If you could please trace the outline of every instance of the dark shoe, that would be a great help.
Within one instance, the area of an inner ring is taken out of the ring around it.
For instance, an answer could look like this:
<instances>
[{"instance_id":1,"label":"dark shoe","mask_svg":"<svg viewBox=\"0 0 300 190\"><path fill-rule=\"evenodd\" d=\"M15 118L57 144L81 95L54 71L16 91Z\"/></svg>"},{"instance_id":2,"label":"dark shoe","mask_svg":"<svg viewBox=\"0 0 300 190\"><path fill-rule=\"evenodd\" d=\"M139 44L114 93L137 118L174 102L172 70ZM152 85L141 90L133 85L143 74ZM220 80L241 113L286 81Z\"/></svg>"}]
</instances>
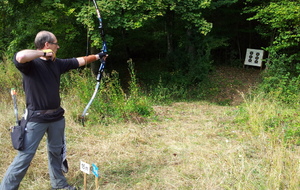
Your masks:
<instances>
[{"instance_id":1,"label":"dark shoe","mask_svg":"<svg viewBox=\"0 0 300 190\"><path fill-rule=\"evenodd\" d=\"M63 188L52 188L52 190L76 190L78 189L74 186L71 186L69 185Z\"/></svg>"}]
</instances>

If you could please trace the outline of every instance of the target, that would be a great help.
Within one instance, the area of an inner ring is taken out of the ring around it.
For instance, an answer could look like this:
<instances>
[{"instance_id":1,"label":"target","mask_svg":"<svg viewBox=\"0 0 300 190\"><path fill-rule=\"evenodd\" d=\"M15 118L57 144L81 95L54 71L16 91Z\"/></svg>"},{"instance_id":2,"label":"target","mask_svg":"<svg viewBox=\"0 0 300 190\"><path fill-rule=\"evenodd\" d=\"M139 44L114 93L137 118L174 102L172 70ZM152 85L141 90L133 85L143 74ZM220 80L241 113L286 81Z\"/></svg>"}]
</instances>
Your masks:
<instances>
[{"instance_id":1,"label":"target","mask_svg":"<svg viewBox=\"0 0 300 190\"><path fill-rule=\"evenodd\" d=\"M264 51L259 49L251 49L247 48L247 49L244 65L248 65L260 67L262 66L262 62Z\"/></svg>"}]
</instances>

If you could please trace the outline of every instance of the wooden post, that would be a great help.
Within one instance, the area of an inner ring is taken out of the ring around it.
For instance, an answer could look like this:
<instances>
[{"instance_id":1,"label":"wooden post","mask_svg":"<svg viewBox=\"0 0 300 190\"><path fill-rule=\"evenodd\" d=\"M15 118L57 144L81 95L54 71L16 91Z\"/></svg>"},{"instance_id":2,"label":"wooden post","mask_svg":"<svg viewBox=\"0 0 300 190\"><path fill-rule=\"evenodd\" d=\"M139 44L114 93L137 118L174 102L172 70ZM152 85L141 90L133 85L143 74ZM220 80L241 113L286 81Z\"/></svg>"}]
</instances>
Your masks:
<instances>
[{"instance_id":1,"label":"wooden post","mask_svg":"<svg viewBox=\"0 0 300 190\"><path fill-rule=\"evenodd\" d=\"M83 173L84 171L84 190L87 190L87 174L90 174L90 165L82 161L80 161L80 169Z\"/></svg>"},{"instance_id":2,"label":"wooden post","mask_svg":"<svg viewBox=\"0 0 300 190\"><path fill-rule=\"evenodd\" d=\"M99 178L95 176L95 182L96 190L98 190L99 186L98 179Z\"/></svg>"},{"instance_id":3,"label":"wooden post","mask_svg":"<svg viewBox=\"0 0 300 190\"><path fill-rule=\"evenodd\" d=\"M84 190L87 190L87 175L88 174L84 173Z\"/></svg>"}]
</instances>

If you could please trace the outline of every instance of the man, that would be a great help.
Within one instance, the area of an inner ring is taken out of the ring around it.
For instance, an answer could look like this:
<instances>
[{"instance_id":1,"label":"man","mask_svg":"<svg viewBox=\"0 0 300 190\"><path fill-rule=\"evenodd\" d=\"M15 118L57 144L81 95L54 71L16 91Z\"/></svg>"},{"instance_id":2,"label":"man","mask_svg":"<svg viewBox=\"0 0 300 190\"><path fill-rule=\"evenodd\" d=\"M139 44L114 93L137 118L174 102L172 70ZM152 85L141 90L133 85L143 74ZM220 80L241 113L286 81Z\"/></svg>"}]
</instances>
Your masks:
<instances>
[{"instance_id":1,"label":"man","mask_svg":"<svg viewBox=\"0 0 300 190\"><path fill-rule=\"evenodd\" d=\"M62 171L62 160L61 153L63 144L65 124L64 113L64 109L60 107L60 97L59 93L60 75L72 69L74 69L100 59L106 59L107 55L104 53L82 57L67 59L58 59L55 55L59 47L57 39L54 34L48 31L41 31L36 35L35 42L36 50L32 50L28 49L17 52L14 57L13 61L18 70L22 73L23 79L23 86L26 97L26 111L24 117L27 121L27 130L25 134L25 146L24 150L19 151L16 157L7 170L0 187L1 190L14 190L18 189L21 181L25 175L28 168L35 154L42 137L47 133L48 157L48 162L49 172L52 189L59 189L76 190L76 187L69 185Z\"/></svg>"}]
</instances>

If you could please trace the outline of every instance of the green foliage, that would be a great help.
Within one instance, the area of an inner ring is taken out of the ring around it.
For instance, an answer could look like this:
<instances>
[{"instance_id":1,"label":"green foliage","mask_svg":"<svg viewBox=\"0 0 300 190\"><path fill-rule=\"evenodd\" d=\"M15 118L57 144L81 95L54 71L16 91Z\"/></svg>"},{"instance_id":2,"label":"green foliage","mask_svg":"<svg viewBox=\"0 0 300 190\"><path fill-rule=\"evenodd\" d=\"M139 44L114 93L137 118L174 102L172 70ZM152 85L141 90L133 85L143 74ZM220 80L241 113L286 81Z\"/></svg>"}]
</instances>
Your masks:
<instances>
[{"instance_id":1,"label":"green foliage","mask_svg":"<svg viewBox=\"0 0 300 190\"><path fill-rule=\"evenodd\" d=\"M167 102L171 100L186 99L193 99L203 97L207 90L208 89L198 89L206 80L208 75L212 68L211 50L223 44L223 42L217 43L214 38L208 35L205 37L197 36L195 30L193 34L189 38L193 40L181 39L181 47L176 50L170 55L168 60L166 60L147 62L147 65L150 65L145 72L142 67L141 70L144 72L140 72L138 76L140 77L144 84L150 85L147 89L154 101L163 102ZM167 68L161 66L161 64L165 64L169 63ZM186 51L191 51L185 55Z\"/></svg>"},{"instance_id":2,"label":"green foliage","mask_svg":"<svg viewBox=\"0 0 300 190\"><path fill-rule=\"evenodd\" d=\"M202 12L211 5L209 1L204 0L182 1L174 0L162 1L153 0L149 1L137 0L126 0L124 1L97 1L103 20L110 55L116 59L123 60L133 56L141 56L138 58L147 59L145 58L157 59L158 56L172 60L175 53L180 58L182 54L187 55L184 58L185 68L175 66L170 69L176 73L184 73L184 77L176 78L172 80L184 79L187 75L189 78L181 83L190 83L196 80L201 81L211 63L208 59L211 49L207 44L201 46L205 40L196 37L208 34L213 25L205 19ZM0 43L10 56L21 49L34 48L33 43L34 37L39 30L48 30L54 33L57 37L61 48L58 52L57 56L62 58L82 56L86 49L86 43L93 47L92 53L100 49L102 41L98 29L98 22L94 5L90 2L58 0L56 1L44 0L32 1L26 0L4 1L0 5L4 9L0 11L4 16L1 20L1 28L7 29L0 32L1 39ZM166 35L172 37L168 43L166 40ZM170 54L169 49L175 50ZM194 49L192 53L188 51ZM177 84L183 88L182 84Z\"/></svg>"},{"instance_id":3,"label":"green foliage","mask_svg":"<svg viewBox=\"0 0 300 190\"><path fill-rule=\"evenodd\" d=\"M215 0L217 1L212 1L211 4L212 5L208 8L213 9L217 9L223 6L229 6L239 1L237 0Z\"/></svg>"},{"instance_id":4,"label":"green foliage","mask_svg":"<svg viewBox=\"0 0 300 190\"><path fill-rule=\"evenodd\" d=\"M137 81L133 67L133 65L130 66L131 78L129 92L125 93L122 88L119 79L119 74L113 70L110 77L106 76L101 82L100 88L93 102L88 111L87 120L87 125L100 124L109 124L109 123L129 121L136 122L143 122L154 113L153 112L149 99L141 93ZM79 74L77 71L65 75L62 79L63 96L70 98L75 97L80 101L72 102L72 114L75 120L81 110L83 112L84 107L91 98L96 82L89 69L82 69Z\"/></svg>"},{"instance_id":5,"label":"green foliage","mask_svg":"<svg viewBox=\"0 0 300 190\"><path fill-rule=\"evenodd\" d=\"M299 95L300 53L299 49L300 35L300 6L298 1L291 1L281 0L279 1L272 1L267 4L263 4L252 9L257 14L249 19L251 20L255 19L262 23L258 31L263 35L271 37L271 45L265 49L269 52L268 65L267 63L268 69L261 87L264 91L269 93L277 99L292 105L299 105Z\"/></svg>"},{"instance_id":6,"label":"green foliage","mask_svg":"<svg viewBox=\"0 0 300 190\"><path fill-rule=\"evenodd\" d=\"M300 134L299 125L300 119L299 110L299 106L295 107L290 107L283 104L275 99L272 95L261 93L257 94L252 94L245 99L245 103L238 107L237 112L237 116L234 121L237 125L242 126L245 130L249 130L255 135L259 135L263 131L267 132L277 141L282 139L287 146L290 145L300 144Z\"/></svg>"},{"instance_id":7,"label":"green foliage","mask_svg":"<svg viewBox=\"0 0 300 190\"><path fill-rule=\"evenodd\" d=\"M183 1L176 1L170 0L170 10L174 10L177 15L179 15L182 20L186 22L186 26L185 27L189 29L195 29L201 34L205 35L210 31L212 27L212 23L208 22L203 16L203 11L204 9L209 7L211 2L206 0L202 1L197 0Z\"/></svg>"},{"instance_id":8,"label":"green foliage","mask_svg":"<svg viewBox=\"0 0 300 190\"><path fill-rule=\"evenodd\" d=\"M9 6L9 2L4 0L2 1L0 1L0 32L0 54L1 54L5 51L5 47L7 47L6 43L7 44L8 44L11 36L11 29L9 26L10 20L8 19L7 18L13 14L13 11L11 6ZM1 56L0 58L1 60Z\"/></svg>"},{"instance_id":9,"label":"green foliage","mask_svg":"<svg viewBox=\"0 0 300 190\"><path fill-rule=\"evenodd\" d=\"M168 11L175 11L177 15L181 17L181 19L187 22L185 27L190 28L196 27L201 33L206 34L210 30L212 25L206 21L202 16L201 10L205 9L210 5L210 1L203 0L203 1L196 0L190 1L186 1L170 0L166 1L158 0L160 1L154 0L147 1L141 0L125 0L123 1L98 1L98 5L101 9L101 16L105 19L107 24L109 28L124 28L127 30L132 29L136 29L144 26L144 25L147 20L154 19L157 17L162 16ZM91 18L91 15L95 15L95 11L91 11L91 7L83 7L81 11L78 15L78 20L85 24L89 28L93 31L94 25L86 18Z\"/></svg>"},{"instance_id":10,"label":"green foliage","mask_svg":"<svg viewBox=\"0 0 300 190\"><path fill-rule=\"evenodd\" d=\"M281 101L288 104L292 106L299 106L300 102L300 96L299 98L300 88L300 77L293 77L291 80L289 73L288 74L279 76L277 77L273 76L265 77L261 87L262 90L267 92L279 101Z\"/></svg>"},{"instance_id":11,"label":"green foliage","mask_svg":"<svg viewBox=\"0 0 300 190\"><path fill-rule=\"evenodd\" d=\"M299 2L295 1L288 1L284 0L280 1L271 2L266 6L262 6L257 10L257 14L249 20L255 19L261 22L269 30L264 30L269 31L269 35L274 35L274 40L272 46L268 48L277 52L282 51L290 54L297 53L297 50L293 50L290 48L295 48L299 50L298 48L300 40L300 8ZM266 34L263 29L259 31L264 35Z\"/></svg>"},{"instance_id":12,"label":"green foliage","mask_svg":"<svg viewBox=\"0 0 300 190\"><path fill-rule=\"evenodd\" d=\"M123 0L121 1L97 1L103 19L112 62L124 61L131 57L139 62L145 62L143 71L139 68L137 76L142 79L143 88L153 90L157 100L172 98L187 98L193 94L197 96L198 91L190 92L198 87L203 83L212 66L214 60L219 58L222 62L227 55L231 55L230 62L239 61L241 57L241 50L232 49L229 54L223 53L219 56L218 51L213 58L211 53L218 48L230 45L229 39L235 42L239 32L245 30L249 33L249 28L239 28L241 21L245 25L244 16L231 19L232 15L239 15L241 11L229 6L237 5L239 9L246 5L235 0L218 1L194 0L189 1L173 0L153 0L149 1L139 0ZM32 42L36 33L41 29L49 30L57 35L61 48L58 52L58 57L74 57L81 56L86 48L86 39L94 47L101 47L102 40L97 29L98 22L94 5L90 2L59 0L40 0L36 1L22 0L4 1L0 1L0 29L0 51L6 51L10 57L18 50L28 48L34 48ZM293 85L297 84L297 77L300 71L299 60L299 5L295 2L281 0L272 2L246 1L248 7L253 6L252 12L257 14L248 20L255 20L261 22L260 33L265 36L274 38L272 46L265 48L270 54L268 73L273 74L269 75L265 85L267 91L272 91L280 85L286 87L282 92L277 90L274 94L289 95L284 101L290 102L298 92ZM149 72L152 62L159 62L160 66L158 72ZM281 55L287 55L288 60L276 60L275 52ZM210 34L213 22L219 29ZM224 16L228 21L221 23L217 20ZM220 35L220 29L226 28L226 35ZM282 71L282 76L278 75L277 68ZM202 92L198 97L204 96ZM214 13L219 13L216 18ZM86 38L88 28L88 40Z\"/></svg>"},{"instance_id":13,"label":"green foliage","mask_svg":"<svg viewBox=\"0 0 300 190\"><path fill-rule=\"evenodd\" d=\"M0 46L3 40L3 45L0 49L4 49L10 57L16 52L22 49L33 49L35 48L33 43L36 33L42 30L48 30L54 33L58 37L61 47L65 47L59 51L58 56L63 58L65 57L76 56L72 53L80 53L85 51L78 48L74 48L74 46L85 44L85 41L79 40L82 35L86 35L82 31L82 27L76 23L75 11L78 5L76 2L58 1L43 0L35 1L21 0L23 1L1 1L0 6L4 4L1 12L3 16L0 20L0 27L5 29L0 31L0 36L3 36L0 41Z\"/></svg>"},{"instance_id":14,"label":"green foliage","mask_svg":"<svg viewBox=\"0 0 300 190\"><path fill-rule=\"evenodd\" d=\"M284 113L280 113L280 111L275 115L270 116L269 118L265 120L264 124L265 128L266 131L273 132L280 130L284 133L283 135L283 139L287 142L293 142L291 143L300 145L300 129L298 125L299 119L299 114L295 113L296 110L288 110L290 111Z\"/></svg>"},{"instance_id":15,"label":"green foliage","mask_svg":"<svg viewBox=\"0 0 300 190\"><path fill-rule=\"evenodd\" d=\"M177 82L172 83L172 79L177 78L172 76L170 77L171 81L165 80L167 79L162 80L163 76L165 78L168 76L166 72L165 75L163 73L158 83L157 83L150 86L149 93L150 98L156 103L159 104L167 104L174 101L181 100L188 98L188 94L187 87L184 83L180 82L178 82L179 78Z\"/></svg>"},{"instance_id":16,"label":"green foliage","mask_svg":"<svg viewBox=\"0 0 300 190\"><path fill-rule=\"evenodd\" d=\"M137 117L141 116L146 117L151 115L152 114L152 110L150 102L146 96L142 94L141 89L138 84L138 80L136 76L136 73L134 69L134 64L131 59L129 60L128 61L129 67L129 71L131 79L129 83L129 96L126 103L125 110L125 114L130 114L125 116L128 118L133 118L137 119Z\"/></svg>"},{"instance_id":17,"label":"green foliage","mask_svg":"<svg viewBox=\"0 0 300 190\"><path fill-rule=\"evenodd\" d=\"M268 64L268 71L264 75L263 82L260 86L260 89L272 96L278 100L288 104L292 106L298 106L300 102L300 76L296 73L299 73L298 69L294 68L294 56L289 56L285 54L278 55L274 53L272 58L270 58L270 64Z\"/></svg>"},{"instance_id":18,"label":"green foliage","mask_svg":"<svg viewBox=\"0 0 300 190\"><path fill-rule=\"evenodd\" d=\"M20 72L18 71L12 62L12 61L5 59L2 61L4 62L0 62L0 76L1 80L0 87L0 92L6 94L6 93L9 94L11 88L13 88L17 89L18 93L22 92L22 81ZM6 56L3 57L5 58Z\"/></svg>"}]
</instances>

